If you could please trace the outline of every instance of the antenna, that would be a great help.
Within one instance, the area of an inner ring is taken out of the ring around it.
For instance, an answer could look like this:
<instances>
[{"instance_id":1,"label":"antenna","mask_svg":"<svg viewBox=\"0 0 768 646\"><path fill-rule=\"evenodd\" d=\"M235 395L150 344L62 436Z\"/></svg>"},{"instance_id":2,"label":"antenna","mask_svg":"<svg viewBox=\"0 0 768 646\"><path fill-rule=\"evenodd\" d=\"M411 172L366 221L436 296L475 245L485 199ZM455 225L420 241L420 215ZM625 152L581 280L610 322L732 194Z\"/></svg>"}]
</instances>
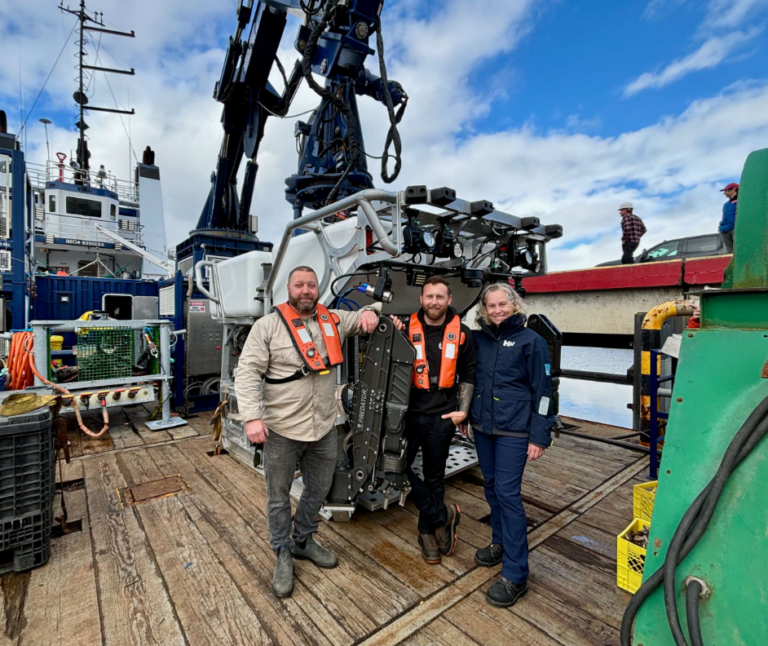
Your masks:
<instances>
[{"instance_id":1,"label":"antenna","mask_svg":"<svg viewBox=\"0 0 768 646\"><path fill-rule=\"evenodd\" d=\"M95 12L91 15L87 12L85 0L80 0L79 10L73 10L60 4L59 9L77 17L79 21L78 80L78 90L72 95L79 108L79 119L76 125L79 131L77 158L80 168L84 171L83 176L87 177L90 153L87 147L85 131L89 128L84 119L84 111L96 111L130 115L135 114L135 110L123 110L99 107L89 106L84 84L85 70L90 70L129 75L133 76L136 72L132 67L130 71L89 65L84 62L84 58L87 54L85 47L86 40L85 31L135 38L135 31L123 32L104 28L103 13Z\"/></svg>"},{"instance_id":2,"label":"antenna","mask_svg":"<svg viewBox=\"0 0 768 646\"><path fill-rule=\"evenodd\" d=\"M49 119L45 118L40 118L39 121L44 125L45 129L46 136L47 158L48 163L51 161L50 154L50 147L48 135L48 131L47 126L53 123Z\"/></svg>"}]
</instances>

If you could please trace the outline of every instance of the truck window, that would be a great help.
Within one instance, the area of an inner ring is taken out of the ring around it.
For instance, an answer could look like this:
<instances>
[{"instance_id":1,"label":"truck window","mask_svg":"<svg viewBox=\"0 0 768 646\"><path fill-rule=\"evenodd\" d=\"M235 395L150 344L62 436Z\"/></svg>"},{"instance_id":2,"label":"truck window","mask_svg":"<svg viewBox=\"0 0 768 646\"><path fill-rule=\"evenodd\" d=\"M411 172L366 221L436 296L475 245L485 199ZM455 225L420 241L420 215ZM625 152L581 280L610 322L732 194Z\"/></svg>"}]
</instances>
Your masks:
<instances>
[{"instance_id":1,"label":"truck window","mask_svg":"<svg viewBox=\"0 0 768 646\"><path fill-rule=\"evenodd\" d=\"M720 236L708 235L689 239L687 242L686 252L704 254L717 252L720 248Z\"/></svg>"},{"instance_id":2,"label":"truck window","mask_svg":"<svg viewBox=\"0 0 768 646\"><path fill-rule=\"evenodd\" d=\"M677 256L680 244L680 240L673 240L662 243L648 251L648 257L656 259L665 258L671 258Z\"/></svg>"}]
</instances>

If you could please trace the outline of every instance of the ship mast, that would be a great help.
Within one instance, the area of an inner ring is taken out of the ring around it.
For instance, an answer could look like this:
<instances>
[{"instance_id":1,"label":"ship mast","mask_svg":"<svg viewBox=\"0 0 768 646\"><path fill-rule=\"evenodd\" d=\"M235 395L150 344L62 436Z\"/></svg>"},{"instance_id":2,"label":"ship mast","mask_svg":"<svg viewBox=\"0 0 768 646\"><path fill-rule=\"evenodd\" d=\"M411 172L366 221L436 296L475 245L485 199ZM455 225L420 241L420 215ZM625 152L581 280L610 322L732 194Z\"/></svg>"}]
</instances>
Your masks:
<instances>
[{"instance_id":1,"label":"ship mast","mask_svg":"<svg viewBox=\"0 0 768 646\"><path fill-rule=\"evenodd\" d=\"M131 115L135 114L135 109L126 110L89 106L85 88L85 70L100 71L106 73L112 73L134 75L135 71L132 67L129 71L85 64L84 58L87 54L85 47L86 42L85 31L135 38L135 31L124 32L106 29L103 20L103 13L95 12L89 14L86 9L85 0L80 0L79 9L75 10L63 6L63 2L59 7L61 11L68 13L77 17L79 21L78 88L73 97L79 109L79 119L76 125L79 132L77 151L77 162L82 174L81 178L84 179L88 177L90 151L89 153L85 133L88 128L84 118L85 111L97 111Z\"/></svg>"}]
</instances>

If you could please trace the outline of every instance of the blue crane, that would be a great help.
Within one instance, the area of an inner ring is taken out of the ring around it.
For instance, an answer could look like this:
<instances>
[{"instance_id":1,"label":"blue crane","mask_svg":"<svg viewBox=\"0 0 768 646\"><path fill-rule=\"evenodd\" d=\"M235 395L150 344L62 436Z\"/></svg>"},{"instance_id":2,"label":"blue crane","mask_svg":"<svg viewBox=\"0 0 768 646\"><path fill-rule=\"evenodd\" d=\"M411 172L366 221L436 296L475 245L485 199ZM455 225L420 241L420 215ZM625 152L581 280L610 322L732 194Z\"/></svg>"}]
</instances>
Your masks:
<instances>
[{"instance_id":1,"label":"blue crane","mask_svg":"<svg viewBox=\"0 0 768 646\"><path fill-rule=\"evenodd\" d=\"M304 207L318 208L348 194L374 186L367 166L357 104L357 95L372 97L386 106L391 124L382 163L382 180L392 182L399 174L401 148L397 127L407 103L407 96L398 82L386 80L380 17L384 0L255 0L240 0L237 10L237 30L230 40L220 79L215 85L214 98L224 105L221 118L224 136L209 195L196 229L247 232L250 207L258 169L257 156L269 116L285 117L303 79L320 96L320 102L307 121L297 121L295 134L298 141L299 159L297 172L286 179L286 198L293 207L295 217L300 217ZM304 17L294 43L300 57L288 76L277 55L289 13ZM364 68L366 58L375 53L368 43L375 34L379 51L380 77ZM284 81L284 89L280 93L268 80L274 65L278 66ZM247 158L243 184L238 195L237 178L243 158ZM387 170L388 150L394 147L395 168L391 175ZM323 76L327 81L321 86L312 75ZM242 38L250 24L248 38Z\"/></svg>"}]
</instances>

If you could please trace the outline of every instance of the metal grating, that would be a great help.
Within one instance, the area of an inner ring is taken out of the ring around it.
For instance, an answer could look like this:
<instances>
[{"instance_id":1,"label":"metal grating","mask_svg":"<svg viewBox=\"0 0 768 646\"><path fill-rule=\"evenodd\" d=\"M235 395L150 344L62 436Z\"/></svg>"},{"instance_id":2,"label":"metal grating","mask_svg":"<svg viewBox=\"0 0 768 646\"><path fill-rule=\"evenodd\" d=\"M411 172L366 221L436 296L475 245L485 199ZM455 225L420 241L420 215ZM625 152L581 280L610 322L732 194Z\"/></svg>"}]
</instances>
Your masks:
<instances>
[{"instance_id":1,"label":"metal grating","mask_svg":"<svg viewBox=\"0 0 768 646\"><path fill-rule=\"evenodd\" d=\"M175 285L165 286L159 289L159 316L168 316L172 317L175 316Z\"/></svg>"},{"instance_id":2,"label":"metal grating","mask_svg":"<svg viewBox=\"0 0 768 646\"><path fill-rule=\"evenodd\" d=\"M78 331L77 348L78 381L88 381L132 377L135 354L134 330L125 328L82 328Z\"/></svg>"}]
</instances>

